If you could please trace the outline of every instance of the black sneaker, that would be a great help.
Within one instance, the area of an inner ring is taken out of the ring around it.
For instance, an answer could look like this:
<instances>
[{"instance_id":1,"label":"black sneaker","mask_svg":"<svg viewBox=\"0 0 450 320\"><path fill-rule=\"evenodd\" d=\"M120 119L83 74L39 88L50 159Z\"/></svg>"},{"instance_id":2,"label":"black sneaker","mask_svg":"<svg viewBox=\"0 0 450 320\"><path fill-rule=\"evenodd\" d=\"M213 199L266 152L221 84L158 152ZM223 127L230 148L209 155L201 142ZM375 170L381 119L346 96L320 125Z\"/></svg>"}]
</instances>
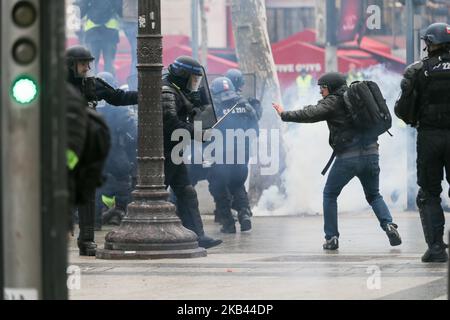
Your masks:
<instances>
[{"instance_id":1,"label":"black sneaker","mask_svg":"<svg viewBox=\"0 0 450 320\"><path fill-rule=\"evenodd\" d=\"M397 246L401 244L402 242L401 238L397 230L398 226L397 225L393 223L389 223L388 225L387 223L386 229L385 231L389 239L390 245L393 246Z\"/></svg>"},{"instance_id":2,"label":"black sneaker","mask_svg":"<svg viewBox=\"0 0 450 320\"><path fill-rule=\"evenodd\" d=\"M325 241L325 243L323 245L323 249L326 250L337 250L339 247L339 242L337 237L335 236L330 239Z\"/></svg>"}]
</instances>

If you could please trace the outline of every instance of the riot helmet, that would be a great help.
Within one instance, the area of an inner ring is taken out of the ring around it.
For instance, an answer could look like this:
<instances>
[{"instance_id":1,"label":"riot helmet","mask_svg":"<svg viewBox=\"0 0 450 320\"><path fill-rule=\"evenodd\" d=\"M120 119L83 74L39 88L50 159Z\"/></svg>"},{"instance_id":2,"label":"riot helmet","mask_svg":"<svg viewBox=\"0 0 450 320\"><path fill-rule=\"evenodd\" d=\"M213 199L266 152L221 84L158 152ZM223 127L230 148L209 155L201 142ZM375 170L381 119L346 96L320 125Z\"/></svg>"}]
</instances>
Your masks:
<instances>
[{"instance_id":1,"label":"riot helmet","mask_svg":"<svg viewBox=\"0 0 450 320\"><path fill-rule=\"evenodd\" d=\"M90 51L86 47L79 45L75 45L66 50L66 62L69 72L69 74L76 78L84 77L84 75L78 73L77 62L87 62L89 63L95 60Z\"/></svg>"},{"instance_id":2,"label":"riot helmet","mask_svg":"<svg viewBox=\"0 0 450 320\"><path fill-rule=\"evenodd\" d=\"M183 90L189 92L197 92L199 89L202 81L203 75L203 68L199 62L192 58L187 56L180 56L168 67L169 75L171 81L178 86Z\"/></svg>"},{"instance_id":3,"label":"riot helmet","mask_svg":"<svg viewBox=\"0 0 450 320\"><path fill-rule=\"evenodd\" d=\"M318 83L319 86L327 87L330 93L334 92L343 86L347 84L346 79L344 75L338 72L331 72L325 74L321 77L319 78Z\"/></svg>"},{"instance_id":4,"label":"riot helmet","mask_svg":"<svg viewBox=\"0 0 450 320\"><path fill-rule=\"evenodd\" d=\"M225 77L219 77L215 79L214 79L211 84L211 92L215 100L219 101L217 102L222 102L237 98L239 96L237 96L235 88L232 82L229 78Z\"/></svg>"},{"instance_id":5,"label":"riot helmet","mask_svg":"<svg viewBox=\"0 0 450 320\"><path fill-rule=\"evenodd\" d=\"M449 25L445 23L435 23L430 25L422 36L421 39L425 41L425 42L428 47L431 45L450 44L450 25Z\"/></svg>"},{"instance_id":6,"label":"riot helmet","mask_svg":"<svg viewBox=\"0 0 450 320\"><path fill-rule=\"evenodd\" d=\"M237 69L230 69L225 73L225 77L226 77L231 80L236 90L240 90L245 84L245 81L243 75L241 71Z\"/></svg>"}]
</instances>

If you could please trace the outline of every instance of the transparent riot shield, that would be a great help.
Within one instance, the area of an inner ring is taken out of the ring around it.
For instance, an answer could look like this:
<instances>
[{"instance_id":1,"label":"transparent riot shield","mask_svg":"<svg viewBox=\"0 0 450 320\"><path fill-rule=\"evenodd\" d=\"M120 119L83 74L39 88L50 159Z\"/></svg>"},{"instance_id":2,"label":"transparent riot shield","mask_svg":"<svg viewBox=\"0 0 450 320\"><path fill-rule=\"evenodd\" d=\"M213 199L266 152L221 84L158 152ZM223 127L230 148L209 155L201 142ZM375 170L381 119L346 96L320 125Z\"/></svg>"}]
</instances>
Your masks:
<instances>
[{"instance_id":1,"label":"transparent riot shield","mask_svg":"<svg viewBox=\"0 0 450 320\"><path fill-rule=\"evenodd\" d=\"M241 95L245 98L249 99L251 98L256 99L254 98L259 99L256 95L256 75L253 73L247 73L243 74L244 81L244 85L241 89ZM209 74L208 76L211 81L218 77L222 77L225 75L219 74Z\"/></svg>"},{"instance_id":2,"label":"transparent riot shield","mask_svg":"<svg viewBox=\"0 0 450 320\"><path fill-rule=\"evenodd\" d=\"M217 121L217 118L212 97L210 91L208 80L204 69L202 66L203 74L202 81L199 88L201 99L201 106L196 108L195 109L194 121L200 121L202 124L202 129L204 130L212 128Z\"/></svg>"}]
</instances>

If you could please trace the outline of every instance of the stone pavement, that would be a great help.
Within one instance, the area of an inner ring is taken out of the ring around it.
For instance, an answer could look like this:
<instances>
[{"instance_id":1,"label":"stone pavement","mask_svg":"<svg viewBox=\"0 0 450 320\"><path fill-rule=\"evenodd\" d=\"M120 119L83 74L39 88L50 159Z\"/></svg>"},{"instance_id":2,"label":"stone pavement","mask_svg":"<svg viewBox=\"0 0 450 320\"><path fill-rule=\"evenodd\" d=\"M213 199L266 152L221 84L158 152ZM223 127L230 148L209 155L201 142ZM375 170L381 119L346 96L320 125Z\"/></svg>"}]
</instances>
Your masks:
<instances>
[{"instance_id":1,"label":"stone pavement","mask_svg":"<svg viewBox=\"0 0 450 320\"><path fill-rule=\"evenodd\" d=\"M419 218L416 212L393 213L404 243L398 247L390 247L388 240L372 212L359 213L340 213L339 220L341 237L339 252L323 252L322 216L286 217L254 217L252 232L233 235L220 234L218 225L213 223L211 215L205 217L205 229L209 235L222 238L225 242L216 248L208 249L208 257L189 259L136 260L99 260L92 257L79 257L75 238L70 243L69 264L81 268L81 288L70 290L70 299L152 299L167 300L190 299L197 300L222 299L226 300L261 299L273 300L330 299L447 299L447 264L424 264L419 260L426 248ZM103 248L104 236L112 227L96 233L97 244ZM450 215L446 214L447 225L446 233L449 229Z\"/></svg>"}]
</instances>

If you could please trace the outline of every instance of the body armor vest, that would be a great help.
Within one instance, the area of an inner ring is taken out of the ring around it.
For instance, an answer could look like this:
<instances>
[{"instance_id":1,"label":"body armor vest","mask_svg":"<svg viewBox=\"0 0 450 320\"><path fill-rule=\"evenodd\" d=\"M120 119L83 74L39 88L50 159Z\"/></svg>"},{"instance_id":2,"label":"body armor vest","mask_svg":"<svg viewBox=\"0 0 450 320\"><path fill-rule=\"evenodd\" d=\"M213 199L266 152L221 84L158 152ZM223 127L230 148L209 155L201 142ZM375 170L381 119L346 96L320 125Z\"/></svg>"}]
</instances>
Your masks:
<instances>
[{"instance_id":1,"label":"body armor vest","mask_svg":"<svg viewBox=\"0 0 450 320\"><path fill-rule=\"evenodd\" d=\"M424 60L424 85L421 92L421 107L419 120L420 122L420 127L427 128L450 129L450 54L445 55Z\"/></svg>"}]
</instances>

